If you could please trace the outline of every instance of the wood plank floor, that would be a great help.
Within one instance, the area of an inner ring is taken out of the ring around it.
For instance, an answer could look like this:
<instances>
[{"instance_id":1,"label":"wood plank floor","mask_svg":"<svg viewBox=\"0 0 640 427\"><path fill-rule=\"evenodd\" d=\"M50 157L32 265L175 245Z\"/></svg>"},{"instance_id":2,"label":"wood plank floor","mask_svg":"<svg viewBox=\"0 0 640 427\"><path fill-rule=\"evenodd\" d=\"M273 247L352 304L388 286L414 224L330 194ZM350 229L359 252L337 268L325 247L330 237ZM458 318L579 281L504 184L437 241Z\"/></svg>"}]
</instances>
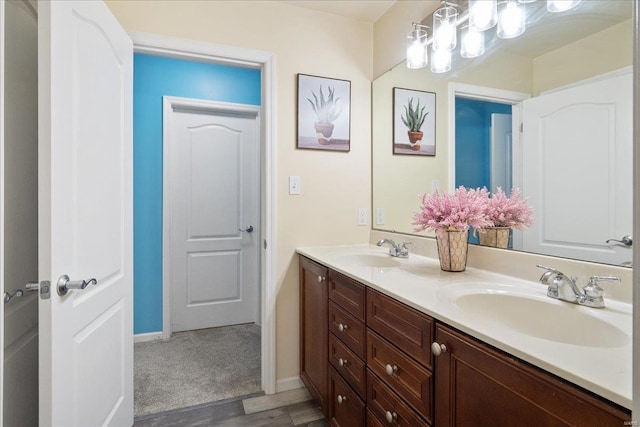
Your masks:
<instances>
[{"instance_id":1,"label":"wood plank floor","mask_svg":"<svg viewBox=\"0 0 640 427\"><path fill-rule=\"evenodd\" d=\"M324 418L319 408L313 401L303 397L304 400L291 403L292 401L299 400L300 392L292 391L274 395L258 397L253 395L180 409L139 417L135 419L134 427L191 427L200 426L255 427L265 426L274 427L299 426L312 427L324 427L329 425ZM254 412L250 409L245 412L245 402L250 402L252 407L263 407L267 410ZM284 406L278 406L280 401Z\"/></svg>"}]
</instances>

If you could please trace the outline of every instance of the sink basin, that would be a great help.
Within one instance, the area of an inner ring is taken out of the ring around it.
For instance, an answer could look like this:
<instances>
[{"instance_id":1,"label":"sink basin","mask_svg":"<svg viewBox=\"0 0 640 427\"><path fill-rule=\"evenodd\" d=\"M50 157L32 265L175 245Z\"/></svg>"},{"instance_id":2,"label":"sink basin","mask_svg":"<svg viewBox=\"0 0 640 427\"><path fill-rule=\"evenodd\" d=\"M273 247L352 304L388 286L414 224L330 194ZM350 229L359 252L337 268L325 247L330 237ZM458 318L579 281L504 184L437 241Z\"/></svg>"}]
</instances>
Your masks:
<instances>
[{"instance_id":1,"label":"sink basin","mask_svg":"<svg viewBox=\"0 0 640 427\"><path fill-rule=\"evenodd\" d=\"M630 343L630 336L615 326L593 315L586 313L585 310L600 310L579 306L550 299L547 301L534 296L496 293L473 293L459 296L456 300L456 305L464 312L498 323L503 326L531 336L550 341L581 346L594 347L621 347Z\"/></svg>"},{"instance_id":2,"label":"sink basin","mask_svg":"<svg viewBox=\"0 0 640 427\"><path fill-rule=\"evenodd\" d=\"M378 268L385 268L398 267L400 266L400 262L389 255L385 254L354 254L350 255L343 255L335 258L336 260L350 263L359 266L364 266Z\"/></svg>"}]
</instances>

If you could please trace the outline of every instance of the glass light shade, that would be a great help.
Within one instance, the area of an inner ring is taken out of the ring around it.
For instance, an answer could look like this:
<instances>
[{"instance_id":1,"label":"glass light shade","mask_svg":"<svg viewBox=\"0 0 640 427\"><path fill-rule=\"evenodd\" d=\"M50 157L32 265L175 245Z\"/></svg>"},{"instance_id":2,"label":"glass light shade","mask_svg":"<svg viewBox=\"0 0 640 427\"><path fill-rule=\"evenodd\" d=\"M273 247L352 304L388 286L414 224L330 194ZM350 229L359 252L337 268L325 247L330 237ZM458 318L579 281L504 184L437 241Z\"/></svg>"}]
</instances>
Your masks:
<instances>
[{"instance_id":1,"label":"glass light shade","mask_svg":"<svg viewBox=\"0 0 640 427\"><path fill-rule=\"evenodd\" d=\"M438 50L432 49L431 71L435 73L443 73L448 71L451 69L452 55L451 51L446 49L442 49Z\"/></svg>"},{"instance_id":2,"label":"glass light shade","mask_svg":"<svg viewBox=\"0 0 640 427\"><path fill-rule=\"evenodd\" d=\"M425 67L428 62L428 60L427 31L416 28L407 35L407 67L411 69L417 69Z\"/></svg>"},{"instance_id":3,"label":"glass light shade","mask_svg":"<svg viewBox=\"0 0 640 427\"><path fill-rule=\"evenodd\" d=\"M455 49L457 42L457 17L458 13L456 8L452 6L445 6L435 11L433 15L433 46L435 50L440 50L444 49L451 50Z\"/></svg>"},{"instance_id":4,"label":"glass light shade","mask_svg":"<svg viewBox=\"0 0 640 427\"><path fill-rule=\"evenodd\" d=\"M474 27L480 31L484 31L489 29L496 25L498 19L497 16L497 0L469 0L469 21L470 27Z\"/></svg>"},{"instance_id":5,"label":"glass light shade","mask_svg":"<svg viewBox=\"0 0 640 427\"><path fill-rule=\"evenodd\" d=\"M499 38L507 39L516 37L524 33L526 26L526 14L523 6L515 0L509 0L501 5L501 9L498 16L498 23L497 34Z\"/></svg>"},{"instance_id":6,"label":"glass light shade","mask_svg":"<svg viewBox=\"0 0 640 427\"><path fill-rule=\"evenodd\" d=\"M537 0L516 0L520 3L532 3L536 1Z\"/></svg>"},{"instance_id":7,"label":"glass light shade","mask_svg":"<svg viewBox=\"0 0 640 427\"><path fill-rule=\"evenodd\" d=\"M583 0L547 0L547 10L550 12L563 12L571 9L577 6Z\"/></svg>"},{"instance_id":8,"label":"glass light shade","mask_svg":"<svg viewBox=\"0 0 640 427\"><path fill-rule=\"evenodd\" d=\"M482 55L485 51L485 37L484 32L478 30L472 27L468 27L467 29L463 30L461 38L461 56L465 58L474 58Z\"/></svg>"}]
</instances>

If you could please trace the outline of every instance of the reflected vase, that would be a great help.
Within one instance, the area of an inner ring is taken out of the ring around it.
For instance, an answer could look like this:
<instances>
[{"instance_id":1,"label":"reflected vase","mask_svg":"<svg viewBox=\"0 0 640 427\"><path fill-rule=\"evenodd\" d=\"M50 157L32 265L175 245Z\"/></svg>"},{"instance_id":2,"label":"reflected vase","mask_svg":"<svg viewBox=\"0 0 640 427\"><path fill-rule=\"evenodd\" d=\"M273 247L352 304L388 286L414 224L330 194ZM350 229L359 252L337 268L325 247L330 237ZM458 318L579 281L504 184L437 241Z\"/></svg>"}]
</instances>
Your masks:
<instances>
[{"instance_id":1,"label":"reflected vase","mask_svg":"<svg viewBox=\"0 0 640 427\"><path fill-rule=\"evenodd\" d=\"M479 244L482 246L486 246L500 248L508 248L511 231L511 227L488 227L483 232L479 233Z\"/></svg>"},{"instance_id":2,"label":"reflected vase","mask_svg":"<svg viewBox=\"0 0 640 427\"><path fill-rule=\"evenodd\" d=\"M468 246L468 231L446 230L436 234L437 247L441 270L449 272L460 272L466 269Z\"/></svg>"}]
</instances>

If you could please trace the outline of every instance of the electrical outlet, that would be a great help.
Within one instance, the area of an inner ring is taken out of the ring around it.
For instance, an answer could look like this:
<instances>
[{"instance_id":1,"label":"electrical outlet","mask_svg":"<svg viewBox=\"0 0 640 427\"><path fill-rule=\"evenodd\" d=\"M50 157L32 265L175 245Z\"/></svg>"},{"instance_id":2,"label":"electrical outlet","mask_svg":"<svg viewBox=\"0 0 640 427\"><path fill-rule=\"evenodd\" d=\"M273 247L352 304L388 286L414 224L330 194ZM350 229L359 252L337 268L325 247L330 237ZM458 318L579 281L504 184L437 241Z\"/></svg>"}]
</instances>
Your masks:
<instances>
[{"instance_id":1,"label":"electrical outlet","mask_svg":"<svg viewBox=\"0 0 640 427\"><path fill-rule=\"evenodd\" d=\"M292 195L300 195L301 193L301 180L300 176L290 176L289 179L289 194Z\"/></svg>"},{"instance_id":2,"label":"electrical outlet","mask_svg":"<svg viewBox=\"0 0 640 427\"><path fill-rule=\"evenodd\" d=\"M385 213L384 208L376 208L376 225L384 225L385 223Z\"/></svg>"},{"instance_id":3,"label":"electrical outlet","mask_svg":"<svg viewBox=\"0 0 640 427\"><path fill-rule=\"evenodd\" d=\"M368 223L368 218L367 220L368 214L368 209L366 208L359 208L358 211L358 220L357 222L359 226L366 226Z\"/></svg>"},{"instance_id":4,"label":"electrical outlet","mask_svg":"<svg viewBox=\"0 0 640 427\"><path fill-rule=\"evenodd\" d=\"M435 191L440 189L440 183L439 179L433 179L432 182L432 193L436 192Z\"/></svg>"}]
</instances>

